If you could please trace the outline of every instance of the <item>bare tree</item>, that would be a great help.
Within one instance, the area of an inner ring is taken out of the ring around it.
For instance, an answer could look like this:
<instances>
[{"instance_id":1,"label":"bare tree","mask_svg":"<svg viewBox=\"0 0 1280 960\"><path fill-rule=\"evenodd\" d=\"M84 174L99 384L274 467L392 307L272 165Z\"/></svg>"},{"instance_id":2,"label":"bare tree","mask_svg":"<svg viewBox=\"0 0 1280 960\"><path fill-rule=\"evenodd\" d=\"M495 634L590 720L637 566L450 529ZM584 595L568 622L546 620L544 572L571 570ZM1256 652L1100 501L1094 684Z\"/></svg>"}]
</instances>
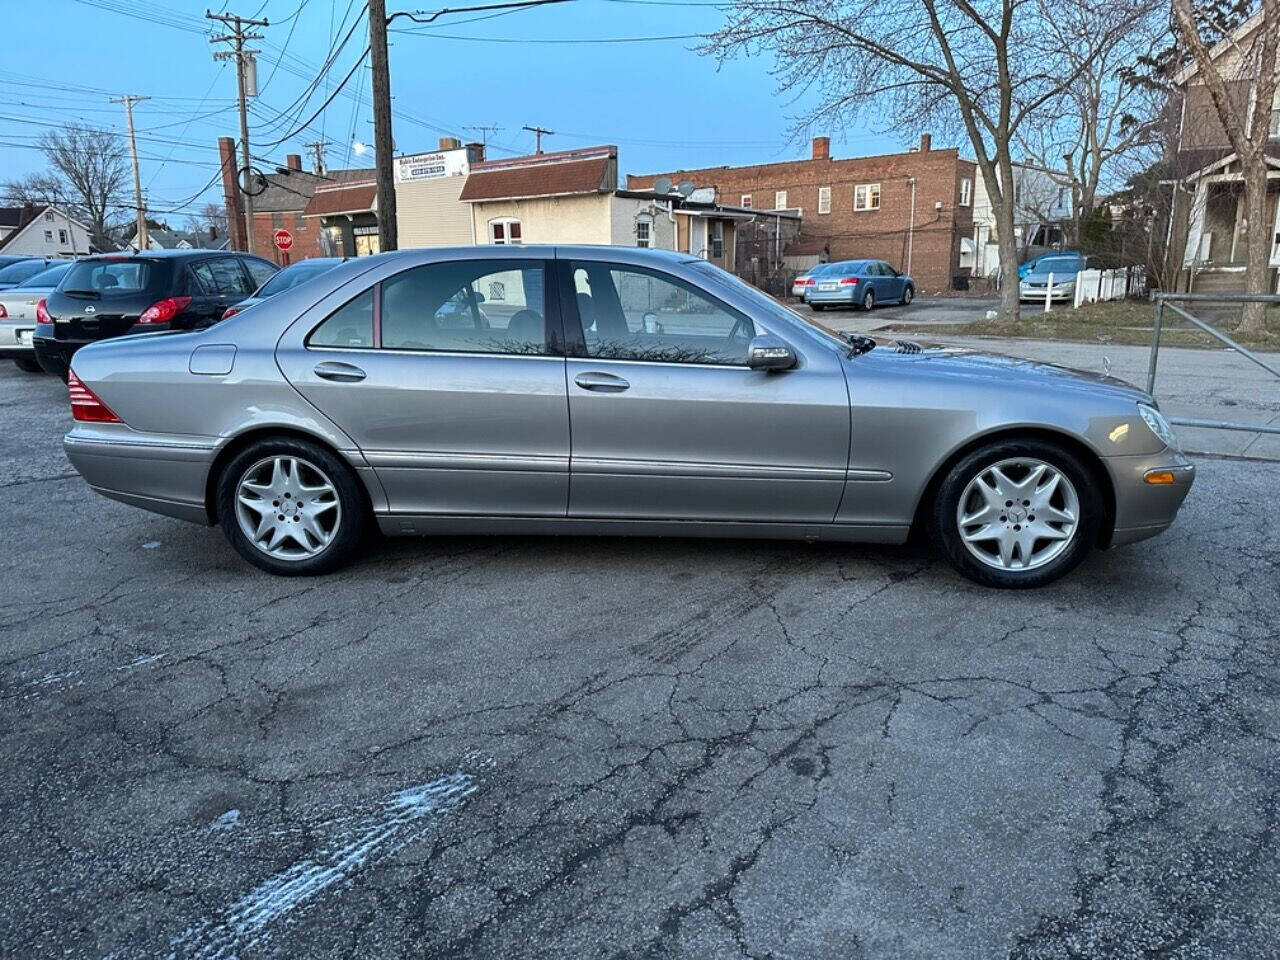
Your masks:
<instances>
[{"instance_id":1,"label":"bare tree","mask_svg":"<svg viewBox=\"0 0 1280 960\"><path fill-rule=\"evenodd\" d=\"M26 183L41 183L48 189L43 202L58 202L67 197L88 223L93 242L101 248L110 247L108 223L114 211L120 207L123 188L126 182L126 166L121 142L114 132L81 124L70 124L57 131L48 131L41 136L39 145L52 167L48 173L27 178Z\"/></svg>"},{"instance_id":2,"label":"bare tree","mask_svg":"<svg viewBox=\"0 0 1280 960\"><path fill-rule=\"evenodd\" d=\"M224 206L214 202L208 202L202 206L198 212L187 217L186 226L189 231L207 234L213 238L226 237L228 229L228 219Z\"/></svg>"},{"instance_id":3,"label":"bare tree","mask_svg":"<svg viewBox=\"0 0 1280 960\"><path fill-rule=\"evenodd\" d=\"M1256 24L1247 23L1241 31L1229 34L1219 42L1224 45L1222 58L1215 58L1210 39L1205 38L1205 16L1188 0L1173 0L1174 14L1182 40L1197 70L1194 80L1205 85L1229 144L1241 166L1247 222L1246 234L1247 252L1245 279L1246 293L1268 294L1268 258L1272 236L1266 201L1268 161L1266 156L1272 112L1280 77L1277 53L1280 46L1280 0L1262 0ZM1259 303L1245 305L1239 329L1255 333L1263 329L1265 306ZM1249 81L1249 92L1243 103L1232 96L1228 86L1240 81Z\"/></svg>"},{"instance_id":4,"label":"bare tree","mask_svg":"<svg viewBox=\"0 0 1280 960\"><path fill-rule=\"evenodd\" d=\"M57 178L48 174L34 173L17 179L6 181L2 188L5 203L38 206L57 204L61 198L61 185Z\"/></svg>"},{"instance_id":5,"label":"bare tree","mask_svg":"<svg viewBox=\"0 0 1280 960\"><path fill-rule=\"evenodd\" d=\"M781 89L794 93L816 92L822 102L805 120L852 120L871 109L888 113L896 124L919 129L926 125L947 134L963 131L984 179L996 224L1002 276L1017 277L1018 254L1014 228L1012 144L1025 127L1037 123L1046 107L1074 85L1096 55L1129 27L1133 8L1144 9L1152 0L791 0L733 0L724 26L709 37L703 49L725 60L740 53L772 52ZM1054 24L1065 2L1080 7L1091 29L1072 43L1087 52L1069 56ZM1004 282L1001 291L1000 319L1011 323L1019 316L1017 282Z\"/></svg>"}]
</instances>

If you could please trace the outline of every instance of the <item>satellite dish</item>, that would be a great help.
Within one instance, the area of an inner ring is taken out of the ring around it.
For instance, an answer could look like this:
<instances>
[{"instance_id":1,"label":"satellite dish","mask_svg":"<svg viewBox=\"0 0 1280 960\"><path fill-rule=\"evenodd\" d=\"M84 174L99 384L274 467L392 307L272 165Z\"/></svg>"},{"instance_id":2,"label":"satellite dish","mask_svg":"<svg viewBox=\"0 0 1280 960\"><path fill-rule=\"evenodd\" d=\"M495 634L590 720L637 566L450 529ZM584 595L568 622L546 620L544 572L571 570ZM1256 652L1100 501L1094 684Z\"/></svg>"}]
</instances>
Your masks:
<instances>
[{"instance_id":1,"label":"satellite dish","mask_svg":"<svg viewBox=\"0 0 1280 960\"><path fill-rule=\"evenodd\" d=\"M666 195L670 193L672 188L672 181L667 177L660 177L655 182L653 189L655 193Z\"/></svg>"},{"instance_id":2,"label":"satellite dish","mask_svg":"<svg viewBox=\"0 0 1280 960\"><path fill-rule=\"evenodd\" d=\"M716 190L714 187L702 187L694 190L685 198L691 202L698 204L715 204Z\"/></svg>"},{"instance_id":3,"label":"satellite dish","mask_svg":"<svg viewBox=\"0 0 1280 960\"><path fill-rule=\"evenodd\" d=\"M687 197L691 195L695 190L695 186L693 182L689 180L682 180L677 187L678 191L682 196Z\"/></svg>"}]
</instances>

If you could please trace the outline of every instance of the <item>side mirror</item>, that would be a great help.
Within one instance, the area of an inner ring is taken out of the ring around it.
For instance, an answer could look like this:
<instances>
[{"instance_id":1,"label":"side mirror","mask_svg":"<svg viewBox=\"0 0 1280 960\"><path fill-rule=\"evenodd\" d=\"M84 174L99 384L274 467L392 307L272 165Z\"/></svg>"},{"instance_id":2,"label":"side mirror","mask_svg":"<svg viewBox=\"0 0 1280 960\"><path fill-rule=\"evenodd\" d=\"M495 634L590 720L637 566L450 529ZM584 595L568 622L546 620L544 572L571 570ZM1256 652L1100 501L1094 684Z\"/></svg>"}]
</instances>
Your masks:
<instances>
[{"instance_id":1,"label":"side mirror","mask_svg":"<svg viewBox=\"0 0 1280 960\"><path fill-rule=\"evenodd\" d=\"M797 358L791 347L778 337L770 334L761 334L751 340L748 349L748 366L752 369L771 371L778 371L791 369L797 364Z\"/></svg>"}]
</instances>

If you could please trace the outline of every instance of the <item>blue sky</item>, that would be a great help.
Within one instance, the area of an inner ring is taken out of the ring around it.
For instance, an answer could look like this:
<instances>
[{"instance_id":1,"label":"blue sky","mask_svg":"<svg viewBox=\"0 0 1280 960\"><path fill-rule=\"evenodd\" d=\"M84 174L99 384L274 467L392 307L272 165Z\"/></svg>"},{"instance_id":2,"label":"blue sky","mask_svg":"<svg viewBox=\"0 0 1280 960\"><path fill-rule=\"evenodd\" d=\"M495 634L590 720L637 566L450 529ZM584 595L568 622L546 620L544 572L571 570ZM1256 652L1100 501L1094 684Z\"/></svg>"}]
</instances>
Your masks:
<instances>
[{"instance_id":1,"label":"blue sky","mask_svg":"<svg viewBox=\"0 0 1280 960\"><path fill-rule=\"evenodd\" d=\"M395 141L400 153L433 149L442 132L479 140L484 124L503 128L487 135L492 157L533 151L533 135L519 128L534 123L558 132L543 143L546 150L607 142L618 143L623 173L729 163L767 162L804 156L809 147L788 134L803 106L776 95L767 58L742 59L718 68L714 60L694 52L695 38L639 42L560 42L699 34L716 27L722 14L706 0L577 0L499 15L453 14L424 29L401 17L393 26L416 31L392 33L391 59ZM237 134L234 69L213 60L204 2L181 0L50 0L42 3L6 3L7 37L49 37L55 24L57 42L42 42L24 58L12 44L0 75L0 180L41 169L44 158L30 146L47 126L76 119L124 130L123 107L108 103L109 96L132 92L154 98L135 107L144 187L152 210L192 210L221 195L218 185L200 192L216 171L216 137ZM363 0L209 0L208 7L270 18L259 64L261 95L252 108L250 138L255 156L274 163L322 135L334 143L327 154L330 167L371 164L351 150L351 140L372 141L368 67L358 68L346 88L306 129L279 145L270 145L310 118L354 64L368 40L363 21L337 58L327 80L300 101L333 45L361 8ZM849 137L830 131L837 156L895 151L916 138L865 132ZM388 0L388 11L440 9L433 0ZM484 0L453 0L452 7Z\"/></svg>"}]
</instances>

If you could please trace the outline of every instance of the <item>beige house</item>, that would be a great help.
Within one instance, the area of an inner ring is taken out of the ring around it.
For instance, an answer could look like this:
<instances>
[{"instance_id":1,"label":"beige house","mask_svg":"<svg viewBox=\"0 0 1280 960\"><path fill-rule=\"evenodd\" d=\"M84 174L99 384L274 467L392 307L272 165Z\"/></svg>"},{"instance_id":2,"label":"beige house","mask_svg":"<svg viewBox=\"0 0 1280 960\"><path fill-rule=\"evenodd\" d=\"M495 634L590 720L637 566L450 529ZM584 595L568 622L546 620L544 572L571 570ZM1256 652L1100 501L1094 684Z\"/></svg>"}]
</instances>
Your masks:
<instances>
[{"instance_id":1,"label":"beige house","mask_svg":"<svg viewBox=\"0 0 1280 960\"><path fill-rule=\"evenodd\" d=\"M612 145L503 159L472 164L459 198L470 207L473 242L481 244L539 243L623 245L675 250L675 218L668 205L650 196L617 191L618 171L617 148Z\"/></svg>"},{"instance_id":2,"label":"beige house","mask_svg":"<svg viewBox=\"0 0 1280 960\"><path fill-rule=\"evenodd\" d=\"M459 198L473 163L483 161L483 146L476 143L462 145L457 138L442 137L437 151L397 157L394 166L399 245L403 248L467 245L474 242L471 207Z\"/></svg>"},{"instance_id":3,"label":"beige house","mask_svg":"<svg viewBox=\"0 0 1280 960\"><path fill-rule=\"evenodd\" d=\"M1245 194L1241 166L1221 124L1207 88L1200 80L1194 63L1174 77L1182 95L1173 208L1169 232L1169 254L1178 273L1178 289L1205 292L1243 289L1247 249ZM1227 82L1227 93L1242 112L1251 111L1257 74L1253 68L1256 44L1261 42L1262 15L1257 14L1210 52ZM1273 226L1269 260L1274 290L1280 261L1280 95L1272 106L1269 124L1267 218Z\"/></svg>"}]
</instances>

